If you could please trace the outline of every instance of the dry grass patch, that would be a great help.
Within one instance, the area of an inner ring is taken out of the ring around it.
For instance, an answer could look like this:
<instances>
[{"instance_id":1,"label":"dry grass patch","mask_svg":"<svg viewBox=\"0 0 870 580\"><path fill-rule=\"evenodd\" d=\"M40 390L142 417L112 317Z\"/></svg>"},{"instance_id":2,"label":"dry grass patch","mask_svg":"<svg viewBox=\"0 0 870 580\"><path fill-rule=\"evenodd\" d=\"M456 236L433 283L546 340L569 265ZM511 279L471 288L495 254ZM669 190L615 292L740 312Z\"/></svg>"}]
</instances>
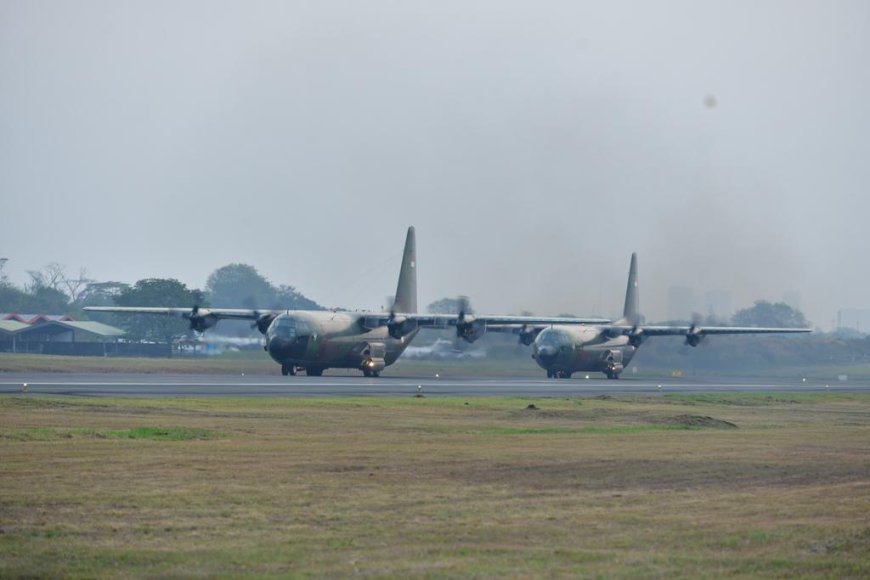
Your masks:
<instances>
[{"instance_id":1,"label":"dry grass patch","mask_svg":"<svg viewBox=\"0 0 870 580\"><path fill-rule=\"evenodd\" d=\"M152 575L264 576L279 575L492 576L661 575L674 576L868 576L870 566L870 395L760 396L734 395L714 399L673 397L535 400L506 398L109 400L62 399L19 396L0 399L0 576L109 576ZM151 433L141 437L95 435ZM187 433L175 438L156 433Z\"/></svg>"}]
</instances>

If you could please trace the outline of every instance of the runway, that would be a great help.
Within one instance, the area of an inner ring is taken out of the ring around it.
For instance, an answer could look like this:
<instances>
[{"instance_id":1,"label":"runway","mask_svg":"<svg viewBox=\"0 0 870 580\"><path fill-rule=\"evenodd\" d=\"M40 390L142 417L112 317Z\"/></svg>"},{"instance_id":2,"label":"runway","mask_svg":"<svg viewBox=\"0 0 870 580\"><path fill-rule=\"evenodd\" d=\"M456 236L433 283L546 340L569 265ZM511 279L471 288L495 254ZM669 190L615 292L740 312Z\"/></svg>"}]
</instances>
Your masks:
<instances>
[{"instance_id":1,"label":"runway","mask_svg":"<svg viewBox=\"0 0 870 580\"><path fill-rule=\"evenodd\" d=\"M307 377L203 375L4 373L0 377L0 394L11 395L26 392L30 394L88 397L288 397L411 396L420 393L426 396L484 396L557 397L611 395L653 395L665 393L685 394L739 392L870 392L870 381L833 381L826 383L815 380L756 378L691 377L656 379L626 377L615 381L593 378L558 379L446 378L403 376L372 378L340 376Z\"/></svg>"}]
</instances>

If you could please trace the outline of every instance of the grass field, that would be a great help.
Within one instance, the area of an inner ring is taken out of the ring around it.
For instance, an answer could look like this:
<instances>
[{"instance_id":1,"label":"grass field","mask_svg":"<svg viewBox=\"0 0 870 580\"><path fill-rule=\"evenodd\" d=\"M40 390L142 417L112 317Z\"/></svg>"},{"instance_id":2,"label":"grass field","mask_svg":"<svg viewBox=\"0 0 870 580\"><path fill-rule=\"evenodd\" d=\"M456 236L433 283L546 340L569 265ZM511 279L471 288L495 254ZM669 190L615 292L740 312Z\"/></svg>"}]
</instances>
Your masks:
<instances>
[{"instance_id":1,"label":"grass field","mask_svg":"<svg viewBox=\"0 0 870 580\"><path fill-rule=\"evenodd\" d=\"M90 400L17 396L0 398L0 577L252 576L610 576L870 577L870 396L862 394L779 395L716 395L616 398L538 399L381 398L248 400Z\"/></svg>"}]
</instances>

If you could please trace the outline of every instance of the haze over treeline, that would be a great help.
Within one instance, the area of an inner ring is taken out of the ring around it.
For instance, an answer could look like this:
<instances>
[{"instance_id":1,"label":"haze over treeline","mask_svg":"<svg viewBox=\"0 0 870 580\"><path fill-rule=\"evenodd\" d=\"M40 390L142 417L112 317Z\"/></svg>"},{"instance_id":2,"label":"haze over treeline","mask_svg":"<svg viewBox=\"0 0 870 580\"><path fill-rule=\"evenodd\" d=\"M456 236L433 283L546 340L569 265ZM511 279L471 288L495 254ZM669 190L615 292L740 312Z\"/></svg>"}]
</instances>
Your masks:
<instances>
[{"instance_id":1,"label":"haze over treeline","mask_svg":"<svg viewBox=\"0 0 870 580\"><path fill-rule=\"evenodd\" d=\"M0 252L13 283L24 284L28 270L54 261L87 267L92 278L130 283L149 277L175 277L191 287L202 287L210 272L227 263L254 264L267 279L294 286L325 306L378 308L394 290L405 227L417 225L421 304L462 293L473 297L479 312L611 314L621 304L630 252L639 251L643 308L650 320L668 317L668 287L730 292L735 312L761 298L775 302L799 292L801 308L812 322L827 327L839 307L870 307L862 232L869 207L870 84L865 70L870 48L870 4L860 1L636 2L241 3L201 1L183 2L0 2Z\"/></svg>"}]
</instances>

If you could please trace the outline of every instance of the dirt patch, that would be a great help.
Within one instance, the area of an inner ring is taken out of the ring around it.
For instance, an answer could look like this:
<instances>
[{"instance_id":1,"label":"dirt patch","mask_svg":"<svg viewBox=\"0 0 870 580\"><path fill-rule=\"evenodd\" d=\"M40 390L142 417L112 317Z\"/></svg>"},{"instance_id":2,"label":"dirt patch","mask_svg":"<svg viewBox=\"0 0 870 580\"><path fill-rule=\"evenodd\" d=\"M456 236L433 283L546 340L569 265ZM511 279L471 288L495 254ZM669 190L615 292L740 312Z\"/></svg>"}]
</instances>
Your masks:
<instances>
[{"instance_id":1,"label":"dirt patch","mask_svg":"<svg viewBox=\"0 0 870 580\"><path fill-rule=\"evenodd\" d=\"M713 418L709 416L683 414L675 416L663 418L657 422L664 424L683 426L687 427L706 428L737 429L737 425L728 421Z\"/></svg>"}]
</instances>

